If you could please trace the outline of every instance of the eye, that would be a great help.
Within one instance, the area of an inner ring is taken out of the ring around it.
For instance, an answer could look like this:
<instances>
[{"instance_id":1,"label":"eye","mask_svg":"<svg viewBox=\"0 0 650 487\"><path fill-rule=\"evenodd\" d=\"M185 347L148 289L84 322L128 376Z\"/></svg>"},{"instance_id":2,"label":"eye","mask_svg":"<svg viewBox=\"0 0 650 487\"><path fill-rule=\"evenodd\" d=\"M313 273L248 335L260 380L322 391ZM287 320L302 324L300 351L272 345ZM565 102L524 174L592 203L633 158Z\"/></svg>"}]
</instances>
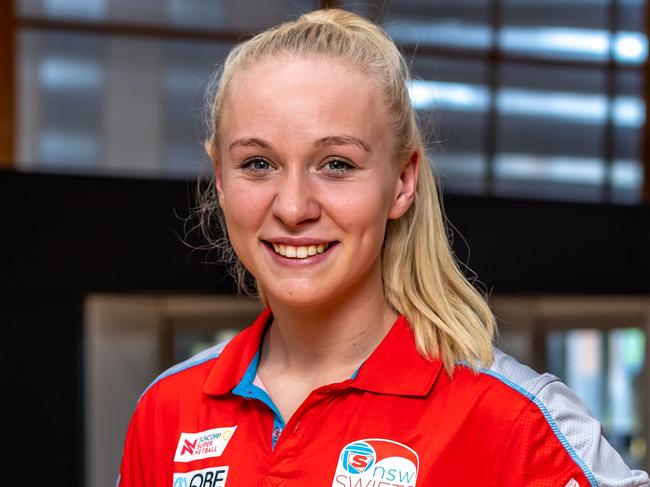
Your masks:
<instances>
[{"instance_id":1,"label":"eye","mask_svg":"<svg viewBox=\"0 0 650 487\"><path fill-rule=\"evenodd\" d=\"M349 163L341 159L331 159L325 163L325 168L333 172L337 173L341 173L346 172L354 168L350 163Z\"/></svg>"},{"instance_id":2,"label":"eye","mask_svg":"<svg viewBox=\"0 0 650 487\"><path fill-rule=\"evenodd\" d=\"M263 158L255 157L244 162L241 167L250 171L266 171L272 169L273 167L269 161Z\"/></svg>"}]
</instances>

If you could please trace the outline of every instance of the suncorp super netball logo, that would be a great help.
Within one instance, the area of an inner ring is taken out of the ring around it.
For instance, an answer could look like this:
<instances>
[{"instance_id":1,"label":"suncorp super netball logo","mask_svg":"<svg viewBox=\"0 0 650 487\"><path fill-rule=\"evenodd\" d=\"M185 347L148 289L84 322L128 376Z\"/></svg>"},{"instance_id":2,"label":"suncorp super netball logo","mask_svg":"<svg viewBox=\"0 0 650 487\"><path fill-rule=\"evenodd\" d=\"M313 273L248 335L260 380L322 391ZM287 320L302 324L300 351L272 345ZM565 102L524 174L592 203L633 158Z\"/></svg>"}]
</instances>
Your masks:
<instances>
[{"instance_id":1,"label":"suncorp super netball logo","mask_svg":"<svg viewBox=\"0 0 650 487\"><path fill-rule=\"evenodd\" d=\"M196 433L181 433L177 446L176 453L174 459L175 462L188 462L196 460L220 456L228 444L235 431L237 426L216 428Z\"/></svg>"},{"instance_id":2,"label":"suncorp super netball logo","mask_svg":"<svg viewBox=\"0 0 650 487\"><path fill-rule=\"evenodd\" d=\"M332 487L415 487L419 465L419 459L417 453L412 449L400 443L385 439L365 439L351 442L342 449L333 481Z\"/></svg>"}]
</instances>

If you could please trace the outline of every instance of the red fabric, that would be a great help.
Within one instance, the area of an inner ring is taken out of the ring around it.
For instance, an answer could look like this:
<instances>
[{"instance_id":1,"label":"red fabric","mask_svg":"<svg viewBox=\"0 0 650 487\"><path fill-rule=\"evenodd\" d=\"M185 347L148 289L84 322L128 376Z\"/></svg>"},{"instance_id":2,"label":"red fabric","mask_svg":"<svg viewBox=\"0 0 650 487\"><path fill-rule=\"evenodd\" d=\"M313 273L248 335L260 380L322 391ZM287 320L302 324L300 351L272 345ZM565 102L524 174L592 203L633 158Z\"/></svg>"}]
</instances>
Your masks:
<instances>
[{"instance_id":1,"label":"red fabric","mask_svg":"<svg viewBox=\"0 0 650 487\"><path fill-rule=\"evenodd\" d=\"M273 413L261 402L232 394L256 352L271 311L265 310L254 323L232 340L219 357L158 380L141 398L130 424L126 439L119 486L127 487L306 486L388 487L393 486L541 486L565 487L572 477L580 487L589 485L585 475L560 443L537 406L524 396L492 376L475 373L466 367L458 366L451 380L439 360L427 361L419 355L406 319L400 316L386 337L360 369L355 379L314 390L288 422L274 449L272 447ZM182 433L195 433L233 426L237 427L221 455L182 463L174 461ZM174 481L174 473L205 471L218 466L229 467L225 483L213 482L211 476ZM412 449L417 455L417 477L401 476L401 466L415 464ZM372 439L352 448L348 457L344 451L347 444ZM365 473L342 471L346 462ZM374 450L374 456L362 450L369 447ZM387 466L398 466L391 472Z\"/></svg>"}]
</instances>

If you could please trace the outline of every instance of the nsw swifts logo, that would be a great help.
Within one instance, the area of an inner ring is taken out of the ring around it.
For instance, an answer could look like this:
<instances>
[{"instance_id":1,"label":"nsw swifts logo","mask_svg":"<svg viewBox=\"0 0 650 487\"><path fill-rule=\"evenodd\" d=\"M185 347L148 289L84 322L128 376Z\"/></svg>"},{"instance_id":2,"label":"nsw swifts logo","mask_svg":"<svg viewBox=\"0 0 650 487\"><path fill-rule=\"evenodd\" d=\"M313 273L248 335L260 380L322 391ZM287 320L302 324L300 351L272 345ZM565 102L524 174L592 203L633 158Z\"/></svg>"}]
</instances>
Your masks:
<instances>
[{"instance_id":1,"label":"nsw swifts logo","mask_svg":"<svg viewBox=\"0 0 650 487\"><path fill-rule=\"evenodd\" d=\"M365 439L352 442L345 446L341 451L335 475L331 487L415 487L419 468L419 457L414 450L400 443L385 439Z\"/></svg>"}]
</instances>

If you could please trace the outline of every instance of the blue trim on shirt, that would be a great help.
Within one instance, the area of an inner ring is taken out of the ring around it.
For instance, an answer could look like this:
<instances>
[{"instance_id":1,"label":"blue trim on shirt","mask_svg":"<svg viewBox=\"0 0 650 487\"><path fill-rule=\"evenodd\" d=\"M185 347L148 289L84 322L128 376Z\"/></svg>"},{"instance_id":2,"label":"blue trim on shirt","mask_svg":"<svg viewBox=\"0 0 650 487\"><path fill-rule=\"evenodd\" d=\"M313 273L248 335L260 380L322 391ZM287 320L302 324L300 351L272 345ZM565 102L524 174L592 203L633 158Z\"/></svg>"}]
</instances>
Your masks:
<instances>
[{"instance_id":1,"label":"blue trim on shirt","mask_svg":"<svg viewBox=\"0 0 650 487\"><path fill-rule=\"evenodd\" d=\"M352 380L356 379L357 376L361 367L364 364L361 364L355 371L352 375L351 377L351 381Z\"/></svg>"},{"instance_id":2,"label":"blue trim on shirt","mask_svg":"<svg viewBox=\"0 0 650 487\"><path fill-rule=\"evenodd\" d=\"M599 487L593 474L585 463L577 454L569 442L563 434L556 422L541 400L531 393L506 377L489 369L481 368L477 368L477 370L493 377L497 379L523 395L533 402L540 410L549 424L552 430L569 455L573 459L583 472L593 487Z\"/></svg>"},{"instance_id":3,"label":"blue trim on shirt","mask_svg":"<svg viewBox=\"0 0 650 487\"><path fill-rule=\"evenodd\" d=\"M219 356L229 341L227 340L211 347L188 359L168 369L156 377L142 393L140 396L139 400L157 383L163 379L170 376L183 371L192 367L200 365Z\"/></svg>"},{"instance_id":4,"label":"blue trim on shirt","mask_svg":"<svg viewBox=\"0 0 650 487\"><path fill-rule=\"evenodd\" d=\"M272 434L272 449L274 448L279 438L286 426L286 424L277 407L267 392L254 384L255 377L257 376L257 370L259 365L260 355L260 349L258 349L241 380L237 386L232 390L233 394L246 398L259 400L268 407L274 413L274 422ZM351 378L354 381L361 367L361 365L353 374Z\"/></svg>"},{"instance_id":5,"label":"blue trim on shirt","mask_svg":"<svg viewBox=\"0 0 650 487\"><path fill-rule=\"evenodd\" d=\"M255 385L254 382L256 376L260 358L260 352L259 349L253 358L240 382L233 390L233 394L246 398L255 399L260 401L270 408L274 415L274 425L272 435L272 447L273 449L280 435L286 426L284 420L276 406L266 391Z\"/></svg>"}]
</instances>

